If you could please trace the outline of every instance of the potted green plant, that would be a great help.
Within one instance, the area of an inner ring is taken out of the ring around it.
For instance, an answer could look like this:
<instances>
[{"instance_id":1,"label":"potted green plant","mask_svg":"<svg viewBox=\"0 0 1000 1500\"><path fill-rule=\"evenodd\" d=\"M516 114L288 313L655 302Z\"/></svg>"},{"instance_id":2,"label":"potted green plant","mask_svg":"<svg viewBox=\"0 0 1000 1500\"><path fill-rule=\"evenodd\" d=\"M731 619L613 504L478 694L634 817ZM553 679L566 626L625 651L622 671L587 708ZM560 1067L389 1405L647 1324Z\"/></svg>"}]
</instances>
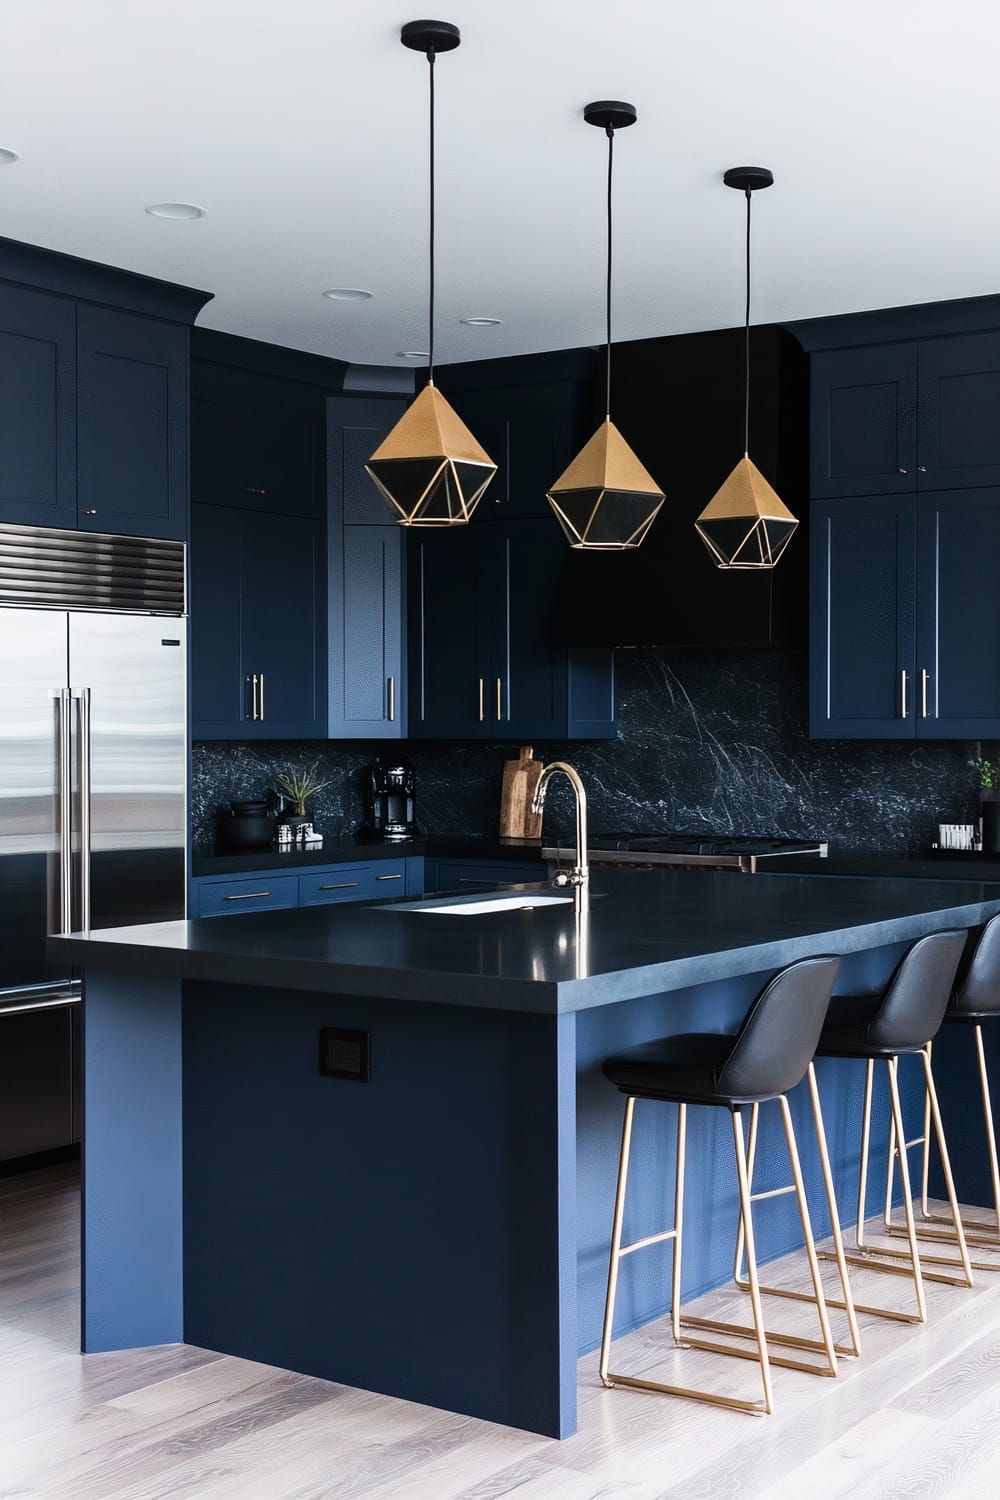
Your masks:
<instances>
[{"instance_id":1,"label":"potted green plant","mask_svg":"<svg viewBox=\"0 0 1000 1500\"><path fill-rule=\"evenodd\" d=\"M280 820L294 827L300 826L308 821L307 801L331 784L331 779L322 780L318 777L318 760L308 769L289 768L276 774L276 788L285 798L287 806Z\"/></svg>"},{"instance_id":2,"label":"potted green plant","mask_svg":"<svg viewBox=\"0 0 1000 1500\"><path fill-rule=\"evenodd\" d=\"M972 762L978 776L978 788L982 826L982 850L987 853L1000 853L1000 762L981 757Z\"/></svg>"}]
</instances>

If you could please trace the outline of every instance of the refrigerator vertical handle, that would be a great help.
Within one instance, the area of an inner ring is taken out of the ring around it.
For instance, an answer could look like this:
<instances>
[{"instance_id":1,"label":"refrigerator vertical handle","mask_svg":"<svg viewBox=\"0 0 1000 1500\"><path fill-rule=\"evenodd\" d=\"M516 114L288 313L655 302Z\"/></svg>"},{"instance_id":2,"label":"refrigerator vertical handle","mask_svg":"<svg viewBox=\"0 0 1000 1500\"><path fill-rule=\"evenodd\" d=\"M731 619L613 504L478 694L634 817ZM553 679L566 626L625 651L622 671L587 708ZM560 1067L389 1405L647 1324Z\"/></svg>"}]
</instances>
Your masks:
<instances>
[{"instance_id":1,"label":"refrigerator vertical handle","mask_svg":"<svg viewBox=\"0 0 1000 1500\"><path fill-rule=\"evenodd\" d=\"M91 826L91 689L84 688L79 691L79 768L81 881L81 926L83 931L89 931L91 923L91 869L92 849Z\"/></svg>"},{"instance_id":2,"label":"refrigerator vertical handle","mask_svg":"<svg viewBox=\"0 0 1000 1500\"><path fill-rule=\"evenodd\" d=\"M61 688L57 696L58 712L57 718L58 758L59 838L59 931L64 934L73 931L72 914L72 768L70 719L72 696L69 688Z\"/></svg>"}]
</instances>

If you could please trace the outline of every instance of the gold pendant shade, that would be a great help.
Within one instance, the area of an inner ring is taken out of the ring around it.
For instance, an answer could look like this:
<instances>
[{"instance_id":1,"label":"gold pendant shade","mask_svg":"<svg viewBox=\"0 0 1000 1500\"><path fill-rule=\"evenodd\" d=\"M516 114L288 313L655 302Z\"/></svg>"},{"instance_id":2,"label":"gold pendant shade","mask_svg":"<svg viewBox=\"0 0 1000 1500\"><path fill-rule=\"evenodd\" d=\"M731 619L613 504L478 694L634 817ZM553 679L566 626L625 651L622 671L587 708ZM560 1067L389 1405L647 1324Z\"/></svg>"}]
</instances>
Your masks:
<instances>
[{"instance_id":1,"label":"gold pendant shade","mask_svg":"<svg viewBox=\"0 0 1000 1500\"><path fill-rule=\"evenodd\" d=\"M405 526L443 527L467 523L497 467L438 389L429 382L369 460L366 469L395 514L398 523Z\"/></svg>"},{"instance_id":2,"label":"gold pendant shade","mask_svg":"<svg viewBox=\"0 0 1000 1500\"><path fill-rule=\"evenodd\" d=\"M546 495L548 500L572 548L583 550L624 550L639 547L664 502L664 495L608 416Z\"/></svg>"},{"instance_id":3,"label":"gold pendant shade","mask_svg":"<svg viewBox=\"0 0 1000 1500\"><path fill-rule=\"evenodd\" d=\"M694 524L719 569L757 569L773 567L780 558L799 523L748 455L744 454Z\"/></svg>"}]
</instances>

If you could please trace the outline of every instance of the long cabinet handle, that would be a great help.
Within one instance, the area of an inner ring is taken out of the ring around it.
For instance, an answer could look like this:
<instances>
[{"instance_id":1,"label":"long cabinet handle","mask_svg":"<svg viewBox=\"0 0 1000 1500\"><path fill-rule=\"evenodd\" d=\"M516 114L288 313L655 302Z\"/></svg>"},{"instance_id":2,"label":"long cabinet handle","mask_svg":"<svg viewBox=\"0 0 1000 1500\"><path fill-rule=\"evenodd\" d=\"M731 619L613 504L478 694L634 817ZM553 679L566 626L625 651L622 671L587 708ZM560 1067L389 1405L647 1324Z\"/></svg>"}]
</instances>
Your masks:
<instances>
[{"instance_id":1,"label":"long cabinet handle","mask_svg":"<svg viewBox=\"0 0 1000 1500\"><path fill-rule=\"evenodd\" d=\"M921 674L921 712L924 719L928 718L928 681L929 675L926 669L922 669Z\"/></svg>"},{"instance_id":2,"label":"long cabinet handle","mask_svg":"<svg viewBox=\"0 0 1000 1500\"><path fill-rule=\"evenodd\" d=\"M262 672L259 677L259 716L261 721L264 721L265 717L264 682L266 681Z\"/></svg>"},{"instance_id":3,"label":"long cabinet handle","mask_svg":"<svg viewBox=\"0 0 1000 1500\"><path fill-rule=\"evenodd\" d=\"M483 722L485 718L485 711L484 692L485 694L484 677L479 677L479 722Z\"/></svg>"},{"instance_id":4,"label":"long cabinet handle","mask_svg":"<svg viewBox=\"0 0 1000 1500\"><path fill-rule=\"evenodd\" d=\"M72 932L72 769L70 727L71 695L69 688L62 688L58 695L58 771L59 793L59 881L60 933Z\"/></svg>"},{"instance_id":5,"label":"long cabinet handle","mask_svg":"<svg viewBox=\"0 0 1000 1500\"><path fill-rule=\"evenodd\" d=\"M89 931L91 923L91 863L92 859L91 804L92 783L91 770L91 692L89 688L82 688L79 697L79 730L80 734L79 757L80 837L81 874L80 881L82 930Z\"/></svg>"},{"instance_id":6,"label":"long cabinet handle","mask_svg":"<svg viewBox=\"0 0 1000 1500\"><path fill-rule=\"evenodd\" d=\"M376 876L376 881L388 881L399 880L403 878L401 874L396 873L394 874L380 875Z\"/></svg>"},{"instance_id":7,"label":"long cabinet handle","mask_svg":"<svg viewBox=\"0 0 1000 1500\"><path fill-rule=\"evenodd\" d=\"M262 890L257 892L237 894L230 894L223 897L227 901L238 901L266 897L271 894L269 890Z\"/></svg>"},{"instance_id":8,"label":"long cabinet handle","mask_svg":"<svg viewBox=\"0 0 1000 1500\"><path fill-rule=\"evenodd\" d=\"M498 722L502 720L502 680L499 676L496 680L496 696L497 718Z\"/></svg>"},{"instance_id":9,"label":"long cabinet handle","mask_svg":"<svg viewBox=\"0 0 1000 1500\"><path fill-rule=\"evenodd\" d=\"M323 884L318 887L319 891L335 890L351 888L356 888L360 882L354 881L347 882Z\"/></svg>"},{"instance_id":10,"label":"long cabinet handle","mask_svg":"<svg viewBox=\"0 0 1000 1500\"><path fill-rule=\"evenodd\" d=\"M247 683L251 685L251 702L252 710L251 717L252 721L256 722L258 718L258 679L257 674L253 674L245 679Z\"/></svg>"},{"instance_id":11,"label":"long cabinet handle","mask_svg":"<svg viewBox=\"0 0 1000 1500\"><path fill-rule=\"evenodd\" d=\"M907 679L908 675L906 669L901 669L900 677L901 681L901 718L905 720L908 716L907 693Z\"/></svg>"},{"instance_id":12,"label":"long cabinet handle","mask_svg":"<svg viewBox=\"0 0 1000 1500\"><path fill-rule=\"evenodd\" d=\"M395 718L395 689L394 676L390 675L387 680L387 690L388 718L389 722L394 722Z\"/></svg>"}]
</instances>

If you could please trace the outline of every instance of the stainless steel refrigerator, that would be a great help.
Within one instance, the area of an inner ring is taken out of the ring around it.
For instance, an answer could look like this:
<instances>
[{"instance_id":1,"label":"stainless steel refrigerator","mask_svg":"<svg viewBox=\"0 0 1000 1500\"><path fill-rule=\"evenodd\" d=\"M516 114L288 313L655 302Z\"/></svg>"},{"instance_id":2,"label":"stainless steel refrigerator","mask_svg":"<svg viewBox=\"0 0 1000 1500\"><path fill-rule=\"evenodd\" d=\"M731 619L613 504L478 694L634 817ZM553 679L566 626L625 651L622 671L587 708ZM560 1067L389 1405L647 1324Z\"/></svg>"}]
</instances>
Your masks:
<instances>
[{"instance_id":1,"label":"stainless steel refrigerator","mask_svg":"<svg viewBox=\"0 0 1000 1500\"><path fill-rule=\"evenodd\" d=\"M186 640L184 544L0 524L0 1161L53 1148L75 1132L72 1045L80 984L70 970L48 963L44 951L46 934L181 917L185 914L186 744Z\"/></svg>"}]
</instances>

